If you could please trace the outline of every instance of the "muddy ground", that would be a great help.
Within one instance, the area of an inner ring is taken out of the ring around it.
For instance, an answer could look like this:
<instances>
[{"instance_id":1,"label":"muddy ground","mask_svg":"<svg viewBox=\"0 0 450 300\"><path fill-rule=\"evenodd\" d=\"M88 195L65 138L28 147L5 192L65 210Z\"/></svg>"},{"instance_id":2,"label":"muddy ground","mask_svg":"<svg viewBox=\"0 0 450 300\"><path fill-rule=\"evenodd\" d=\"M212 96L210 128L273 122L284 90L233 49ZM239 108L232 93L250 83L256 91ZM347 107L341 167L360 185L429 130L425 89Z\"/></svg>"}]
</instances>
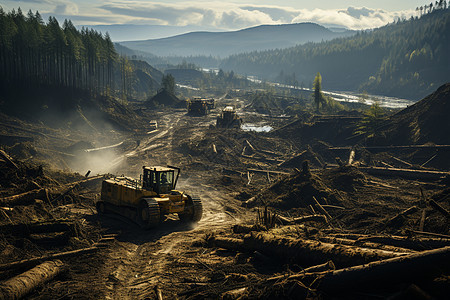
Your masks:
<instances>
[{"instance_id":1,"label":"muddy ground","mask_svg":"<svg viewBox=\"0 0 450 300\"><path fill-rule=\"evenodd\" d=\"M424 231L442 235L444 244L450 232L448 218L428 205L429 199L433 199L448 211L450 207L448 178L428 180L373 176L360 170L358 166L376 166L384 164L399 168L403 164L387 153L375 154L358 148L354 163L348 166L349 150L329 150L342 135L351 133L352 120L339 118L331 121L338 133L332 134L327 120L310 120L299 129L292 129L295 119L265 115L252 111L243 99L220 99L215 110L203 117L189 117L184 109L155 109L135 108L141 123L125 132L115 129L89 130L51 129L42 125L28 123L5 116L1 124L3 147L17 167L2 159L1 197L5 197L43 188L48 192L39 199L10 207L2 205L0 214L1 226L67 220L79 229L60 238L61 233L20 235L3 229L0 236L0 265L23 259L99 245L97 252L65 258L66 271L28 295L29 299L157 299L159 291L164 299L180 299L333 298L372 299L383 298L407 299L412 285L425 295L444 299L450 290L448 272L442 272L428 280L399 282L394 285L374 285L361 291L354 286L339 292L325 292L311 283L299 281L266 280L281 275L292 275L312 265L265 252L225 249L210 243L211 237L243 238L245 234L232 232L233 225L261 225L255 231L273 233L273 237L290 237L318 241L334 234L352 234L384 236L423 237L413 231ZM138 178L143 166L172 165L182 168L178 189L201 198L204 210L202 219L197 225L182 225L176 216L170 216L156 229L144 231L135 224L119 216L95 214L95 202L99 197L101 179L73 187L72 183L94 177L98 174L125 175ZM215 118L221 108L234 103L244 121L258 126L269 125L275 129L270 132L248 132L234 129L224 130L214 128ZM275 221L277 215L288 219L320 213L316 200L327 208L327 222L312 221L282 230L282 225L260 217L265 208ZM409 159L410 169L424 162L412 153L395 154L395 158ZM0 271L0 280L5 280L24 271L18 268ZM392 220L398 213L415 206L414 212ZM158 120L158 129L149 128L149 120ZM419 251L432 249L425 242ZM305 168L304 161L308 161L309 173ZM422 214L426 214L421 227Z\"/></svg>"}]
</instances>

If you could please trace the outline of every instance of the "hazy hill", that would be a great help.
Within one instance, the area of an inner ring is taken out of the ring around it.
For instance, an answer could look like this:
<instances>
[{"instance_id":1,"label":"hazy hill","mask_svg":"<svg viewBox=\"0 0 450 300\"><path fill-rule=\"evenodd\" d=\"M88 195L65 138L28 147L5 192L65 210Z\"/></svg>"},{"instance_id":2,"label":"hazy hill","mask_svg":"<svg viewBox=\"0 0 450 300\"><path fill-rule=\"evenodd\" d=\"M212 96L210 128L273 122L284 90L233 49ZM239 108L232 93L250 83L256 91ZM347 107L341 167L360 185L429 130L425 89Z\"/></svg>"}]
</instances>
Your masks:
<instances>
[{"instance_id":1,"label":"hazy hill","mask_svg":"<svg viewBox=\"0 0 450 300\"><path fill-rule=\"evenodd\" d=\"M303 82L306 87L313 79L317 72L321 72L324 89L347 90L366 90L373 93L417 99L421 98L435 90L437 86L450 81L450 9L441 9L425 15L418 19L412 19L387 25L371 31L359 32L354 36L321 43L310 43L285 49L280 49L240 54L231 56L222 62L221 68L244 74L255 75L268 79L274 79L282 72L287 75L295 73L299 86Z\"/></svg>"},{"instance_id":2,"label":"hazy hill","mask_svg":"<svg viewBox=\"0 0 450 300\"><path fill-rule=\"evenodd\" d=\"M319 42L325 40L330 40L339 37L354 35L353 31L334 32L322 26L312 23L301 23L297 24L275 25L264 25L231 32L194 32L161 39L153 39L141 41L129 41L119 43L129 48L146 52L161 56L179 56L202 55L209 55L225 57L232 54L247 52L257 50L277 49L289 47L310 42Z\"/></svg>"},{"instance_id":3,"label":"hazy hill","mask_svg":"<svg viewBox=\"0 0 450 300\"><path fill-rule=\"evenodd\" d=\"M162 72L154 68L145 61L137 60L130 60L129 62L132 67L132 71L130 79L130 96L135 99L142 100L146 99L160 88L163 75Z\"/></svg>"},{"instance_id":4,"label":"hazy hill","mask_svg":"<svg viewBox=\"0 0 450 300\"><path fill-rule=\"evenodd\" d=\"M84 28L90 28L100 32L108 32L113 42L149 39L158 39L196 31L223 31L212 28L206 28L203 26L188 25L184 26L156 25L121 24L112 24L108 25L80 25L76 27L79 29Z\"/></svg>"}]
</instances>

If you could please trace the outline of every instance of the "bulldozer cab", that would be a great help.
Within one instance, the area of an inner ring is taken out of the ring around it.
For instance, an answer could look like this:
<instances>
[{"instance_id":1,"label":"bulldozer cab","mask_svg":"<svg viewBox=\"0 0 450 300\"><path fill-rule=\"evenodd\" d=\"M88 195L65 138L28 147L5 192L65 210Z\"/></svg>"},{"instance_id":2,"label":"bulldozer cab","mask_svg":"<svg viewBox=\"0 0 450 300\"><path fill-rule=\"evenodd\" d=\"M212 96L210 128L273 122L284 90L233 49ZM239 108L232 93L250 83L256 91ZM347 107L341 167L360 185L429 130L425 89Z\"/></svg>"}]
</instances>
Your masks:
<instances>
[{"instance_id":1,"label":"bulldozer cab","mask_svg":"<svg viewBox=\"0 0 450 300\"><path fill-rule=\"evenodd\" d=\"M144 167L143 174L143 178L142 185L144 189L150 190L155 192L158 194L165 194L175 189L175 188L179 173L179 168L151 167ZM176 175L175 174L176 169L178 171Z\"/></svg>"}]
</instances>

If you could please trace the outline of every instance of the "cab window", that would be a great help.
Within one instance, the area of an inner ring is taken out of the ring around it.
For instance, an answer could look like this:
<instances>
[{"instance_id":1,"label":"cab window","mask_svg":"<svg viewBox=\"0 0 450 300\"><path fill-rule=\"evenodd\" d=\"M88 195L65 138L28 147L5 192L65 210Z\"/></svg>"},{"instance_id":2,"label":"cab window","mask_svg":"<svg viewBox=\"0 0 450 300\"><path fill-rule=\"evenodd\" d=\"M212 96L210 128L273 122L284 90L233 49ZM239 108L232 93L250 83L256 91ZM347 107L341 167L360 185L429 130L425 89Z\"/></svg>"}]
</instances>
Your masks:
<instances>
[{"instance_id":1,"label":"cab window","mask_svg":"<svg viewBox=\"0 0 450 300\"><path fill-rule=\"evenodd\" d=\"M158 175L160 175L160 181L159 179L160 184L167 185L172 185L173 179L173 172L162 172Z\"/></svg>"}]
</instances>

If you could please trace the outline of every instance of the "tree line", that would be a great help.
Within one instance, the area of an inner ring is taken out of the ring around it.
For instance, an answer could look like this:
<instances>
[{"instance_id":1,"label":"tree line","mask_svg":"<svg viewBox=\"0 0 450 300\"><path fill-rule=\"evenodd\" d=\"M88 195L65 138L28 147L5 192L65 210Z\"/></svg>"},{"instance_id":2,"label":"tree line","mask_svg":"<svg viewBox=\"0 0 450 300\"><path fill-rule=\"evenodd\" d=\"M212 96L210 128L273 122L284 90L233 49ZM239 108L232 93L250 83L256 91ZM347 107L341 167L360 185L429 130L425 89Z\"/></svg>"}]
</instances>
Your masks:
<instances>
[{"instance_id":1,"label":"tree line","mask_svg":"<svg viewBox=\"0 0 450 300\"><path fill-rule=\"evenodd\" d=\"M420 17L421 16L424 14L433 12L435 10L443 9L447 9L447 1L445 0L444 0L435 1L435 2L434 6L432 1L429 5L427 4L424 5L419 7L416 7L416 12L420 13Z\"/></svg>"},{"instance_id":2,"label":"tree line","mask_svg":"<svg viewBox=\"0 0 450 300\"><path fill-rule=\"evenodd\" d=\"M34 13L30 10L25 17L20 8L7 13L0 7L0 84L5 88L18 85L33 87L52 86L86 90L96 93L124 96L129 92L130 78L134 67L125 58L118 55L108 33L104 35L94 30L85 28L77 30L70 20L65 20L61 27L55 17L49 17L48 22L44 22L38 11Z\"/></svg>"}]
</instances>

